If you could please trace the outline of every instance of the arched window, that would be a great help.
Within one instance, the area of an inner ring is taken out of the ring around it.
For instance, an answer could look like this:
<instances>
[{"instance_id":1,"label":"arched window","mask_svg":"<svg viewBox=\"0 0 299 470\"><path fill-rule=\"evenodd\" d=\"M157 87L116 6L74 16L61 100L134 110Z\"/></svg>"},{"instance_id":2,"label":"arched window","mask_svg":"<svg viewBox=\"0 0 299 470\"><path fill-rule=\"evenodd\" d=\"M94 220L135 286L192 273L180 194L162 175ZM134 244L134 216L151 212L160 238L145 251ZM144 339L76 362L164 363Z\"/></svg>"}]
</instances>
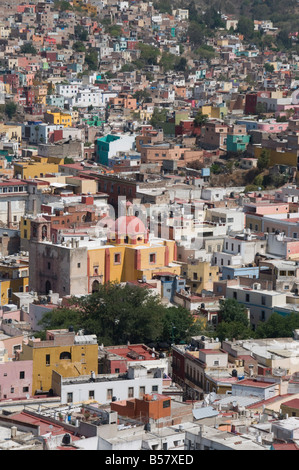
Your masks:
<instances>
[{"instance_id":1,"label":"arched window","mask_svg":"<svg viewBox=\"0 0 299 470\"><path fill-rule=\"evenodd\" d=\"M97 292L99 289L99 283L96 279L92 284L92 293Z\"/></svg>"},{"instance_id":2,"label":"arched window","mask_svg":"<svg viewBox=\"0 0 299 470\"><path fill-rule=\"evenodd\" d=\"M51 285L50 281L47 280L45 284L46 295L47 294L48 294L51 289Z\"/></svg>"},{"instance_id":3,"label":"arched window","mask_svg":"<svg viewBox=\"0 0 299 470\"><path fill-rule=\"evenodd\" d=\"M61 353L60 356L60 360L71 360L71 353L66 351L65 351Z\"/></svg>"},{"instance_id":4,"label":"arched window","mask_svg":"<svg viewBox=\"0 0 299 470\"><path fill-rule=\"evenodd\" d=\"M48 238L47 237L47 227L48 226L44 225L42 227L42 239Z\"/></svg>"}]
</instances>

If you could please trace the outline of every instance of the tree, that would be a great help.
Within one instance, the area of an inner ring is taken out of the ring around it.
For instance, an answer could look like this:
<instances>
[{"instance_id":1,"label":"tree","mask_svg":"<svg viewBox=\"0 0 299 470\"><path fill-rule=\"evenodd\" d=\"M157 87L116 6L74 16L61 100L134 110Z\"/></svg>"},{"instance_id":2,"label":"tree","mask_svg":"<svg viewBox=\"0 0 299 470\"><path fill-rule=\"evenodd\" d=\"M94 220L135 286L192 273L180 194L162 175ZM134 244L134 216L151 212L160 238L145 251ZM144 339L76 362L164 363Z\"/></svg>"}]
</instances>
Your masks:
<instances>
[{"instance_id":1,"label":"tree","mask_svg":"<svg viewBox=\"0 0 299 470\"><path fill-rule=\"evenodd\" d=\"M198 127L201 126L205 125L208 119L208 115L202 113L202 111L198 111L194 119L194 125Z\"/></svg>"},{"instance_id":2,"label":"tree","mask_svg":"<svg viewBox=\"0 0 299 470\"><path fill-rule=\"evenodd\" d=\"M194 322L194 318L191 313L182 307L171 307L166 310L164 315L162 319L162 331L161 340L167 342L176 343L185 343L191 341L191 336L195 336L199 334L202 330L202 324L199 322Z\"/></svg>"},{"instance_id":3,"label":"tree","mask_svg":"<svg viewBox=\"0 0 299 470\"><path fill-rule=\"evenodd\" d=\"M76 52L85 52L86 50L86 48L82 41L78 41L73 44L73 50Z\"/></svg>"},{"instance_id":4,"label":"tree","mask_svg":"<svg viewBox=\"0 0 299 470\"><path fill-rule=\"evenodd\" d=\"M17 108L17 104L12 101L9 101L9 102L5 104L5 113L8 117L10 119L16 114Z\"/></svg>"},{"instance_id":5,"label":"tree","mask_svg":"<svg viewBox=\"0 0 299 470\"><path fill-rule=\"evenodd\" d=\"M245 36L243 37L247 40L252 38L254 34L254 22L250 18L243 16L242 15L239 19L237 27L238 32L243 35Z\"/></svg>"},{"instance_id":6,"label":"tree","mask_svg":"<svg viewBox=\"0 0 299 470\"><path fill-rule=\"evenodd\" d=\"M259 170L262 171L267 168L269 167L270 161L270 154L268 149L263 149L258 159L257 165Z\"/></svg>"},{"instance_id":7,"label":"tree","mask_svg":"<svg viewBox=\"0 0 299 470\"><path fill-rule=\"evenodd\" d=\"M143 65L155 65L157 64L157 60L158 58L161 54L160 50L156 47L148 44L141 43L140 42L138 46L140 50L140 57L139 59Z\"/></svg>"},{"instance_id":8,"label":"tree","mask_svg":"<svg viewBox=\"0 0 299 470\"><path fill-rule=\"evenodd\" d=\"M189 27L187 31L187 35L189 38L190 42L195 44L196 45L200 45L204 43L205 35L206 29L205 31L205 26L194 21L191 21Z\"/></svg>"},{"instance_id":9,"label":"tree","mask_svg":"<svg viewBox=\"0 0 299 470\"><path fill-rule=\"evenodd\" d=\"M159 109L155 107L150 121L151 125L156 128L157 127L158 127L161 122L166 122L167 116L167 111L164 109L159 110Z\"/></svg>"},{"instance_id":10,"label":"tree","mask_svg":"<svg viewBox=\"0 0 299 470\"><path fill-rule=\"evenodd\" d=\"M274 67L273 65L269 63L265 63L264 67L266 72L267 72L271 73L274 72Z\"/></svg>"},{"instance_id":11,"label":"tree","mask_svg":"<svg viewBox=\"0 0 299 470\"><path fill-rule=\"evenodd\" d=\"M212 7L208 8L203 16L204 21L207 27L211 29L214 29L221 28L225 27L225 22L222 20L221 15L213 5Z\"/></svg>"},{"instance_id":12,"label":"tree","mask_svg":"<svg viewBox=\"0 0 299 470\"><path fill-rule=\"evenodd\" d=\"M20 52L26 54L30 54L37 55L37 51L35 47L30 43L26 43L22 45L20 49Z\"/></svg>"},{"instance_id":13,"label":"tree","mask_svg":"<svg viewBox=\"0 0 299 470\"><path fill-rule=\"evenodd\" d=\"M157 296L153 296L147 289L143 289L136 286L123 286L116 283L109 283L104 285L98 285L98 290L92 294L79 299L75 298L71 299L69 307L58 308L51 312L45 314L40 323L43 329L49 329L66 328L72 325L75 331L84 328L85 334L96 334L100 344L109 345L125 344L129 341L133 343L146 343L164 340L170 341L172 336L172 323L176 328L175 341L184 341L192 334L197 332L196 326L190 313L182 307L178 308L165 306Z\"/></svg>"},{"instance_id":14,"label":"tree","mask_svg":"<svg viewBox=\"0 0 299 470\"><path fill-rule=\"evenodd\" d=\"M98 68L98 53L96 49L91 49L88 54L85 55L85 62L88 66L90 71L91 70L97 70Z\"/></svg>"},{"instance_id":15,"label":"tree","mask_svg":"<svg viewBox=\"0 0 299 470\"><path fill-rule=\"evenodd\" d=\"M233 338L238 339L245 339L249 338L253 336L253 331L251 330L247 313L245 306L241 304L234 299L227 299L220 301L219 322L216 329L216 334L220 341L222 341L227 338L227 339L232 340Z\"/></svg>"},{"instance_id":16,"label":"tree","mask_svg":"<svg viewBox=\"0 0 299 470\"><path fill-rule=\"evenodd\" d=\"M79 41L83 41L83 42L87 41L88 37L88 31L81 25L76 25L74 29L75 36Z\"/></svg>"},{"instance_id":17,"label":"tree","mask_svg":"<svg viewBox=\"0 0 299 470\"><path fill-rule=\"evenodd\" d=\"M225 322L232 322L234 321L243 323L244 326L248 326L249 322L246 309L244 305L240 303L235 299L226 299L220 301L219 320Z\"/></svg>"},{"instance_id":18,"label":"tree","mask_svg":"<svg viewBox=\"0 0 299 470\"><path fill-rule=\"evenodd\" d=\"M285 317L275 312L274 312L269 318L266 322L260 322L257 326L255 334L257 338L271 338L292 337L294 330L299 328L299 313L295 312L291 313Z\"/></svg>"}]
</instances>

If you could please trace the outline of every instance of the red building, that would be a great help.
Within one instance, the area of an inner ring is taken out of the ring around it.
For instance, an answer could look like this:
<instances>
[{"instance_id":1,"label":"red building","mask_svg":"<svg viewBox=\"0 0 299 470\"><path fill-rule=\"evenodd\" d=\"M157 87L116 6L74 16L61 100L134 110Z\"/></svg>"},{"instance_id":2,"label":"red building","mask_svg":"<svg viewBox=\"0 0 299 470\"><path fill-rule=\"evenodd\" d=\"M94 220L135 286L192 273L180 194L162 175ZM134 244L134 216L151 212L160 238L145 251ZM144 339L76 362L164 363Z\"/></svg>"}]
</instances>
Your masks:
<instances>
[{"instance_id":1,"label":"red building","mask_svg":"<svg viewBox=\"0 0 299 470\"><path fill-rule=\"evenodd\" d=\"M258 95L255 93L247 93L245 99L245 114L249 115L254 114L256 113L257 97Z\"/></svg>"},{"instance_id":2,"label":"red building","mask_svg":"<svg viewBox=\"0 0 299 470\"><path fill-rule=\"evenodd\" d=\"M142 344L134 344L136 345L118 346L113 346L105 348L102 352L101 357L99 361L99 373L123 373L127 372L128 368L128 364L131 365L137 363L141 363L145 361L155 361L159 359L159 354L152 349ZM153 369L155 366L154 362L153 363Z\"/></svg>"}]
</instances>

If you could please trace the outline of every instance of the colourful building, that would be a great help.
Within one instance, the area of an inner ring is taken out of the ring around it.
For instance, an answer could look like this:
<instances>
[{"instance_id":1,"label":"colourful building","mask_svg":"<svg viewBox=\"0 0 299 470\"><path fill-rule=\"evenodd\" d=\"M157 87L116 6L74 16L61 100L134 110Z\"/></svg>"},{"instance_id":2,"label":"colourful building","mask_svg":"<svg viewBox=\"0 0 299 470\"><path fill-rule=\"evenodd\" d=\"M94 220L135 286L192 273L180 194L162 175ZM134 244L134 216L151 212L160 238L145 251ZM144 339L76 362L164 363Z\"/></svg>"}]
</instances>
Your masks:
<instances>
[{"instance_id":1,"label":"colourful building","mask_svg":"<svg viewBox=\"0 0 299 470\"><path fill-rule=\"evenodd\" d=\"M14 260L12 259L8 264L4 263L0 264L0 292L1 304L2 306L7 304L11 301L13 293L18 292L24 292L28 291L29 279L29 262L21 259Z\"/></svg>"},{"instance_id":2,"label":"colourful building","mask_svg":"<svg viewBox=\"0 0 299 470\"><path fill-rule=\"evenodd\" d=\"M71 127L72 125L72 115L58 111L59 112L52 112L48 110L44 115L45 121L51 124L58 125L62 125L65 127Z\"/></svg>"},{"instance_id":3,"label":"colourful building","mask_svg":"<svg viewBox=\"0 0 299 470\"><path fill-rule=\"evenodd\" d=\"M97 374L98 366L98 345L95 336L75 335L71 328L68 330L47 330L45 342L38 339L30 339L27 344L23 343L23 349L19 356L19 360L26 360L33 361L32 379L32 394L38 394L44 392L49 392L52 388L52 372L55 371L63 377L77 377L81 375L90 375L93 370Z\"/></svg>"},{"instance_id":4,"label":"colourful building","mask_svg":"<svg viewBox=\"0 0 299 470\"><path fill-rule=\"evenodd\" d=\"M14 176L23 179L31 179L43 177L47 174L59 173L59 165L64 164L64 159L60 157L48 157L32 156L32 160L25 162L13 162L14 170Z\"/></svg>"},{"instance_id":5,"label":"colourful building","mask_svg":"<svg viewBox=\"0 0 299 470\"><path fill-rule=\"evenodd\" d=\"M176 255L176 243L172 240L166 240L158 239L150 242L148 238L147 230L141 220L134 216L122 216L111 226L111 230L107 240L107 245L100 248L92 249L88 249L88 270L89 284L92 291L96 290L98 283L117 282L127 282L144 278L151 279L160 272L168 271L172 274L180 275L181 271L181 266L175 263Z\"/></svg>"},{"instance_id":6,"label":"colourful building","mask_svg":"<svg viewBox=\"0 0 299 470\"><path fill-rule=\"evenodd\" d=\"M219 266L211 266L210 262L206 262L195 260L187 264L183 269L184 272L186 272L187 281L187 285L191 285L191 290L193 293L200 294L204 290L213 290L213 283L219 280Z\"/></svg>"}]
</instances>

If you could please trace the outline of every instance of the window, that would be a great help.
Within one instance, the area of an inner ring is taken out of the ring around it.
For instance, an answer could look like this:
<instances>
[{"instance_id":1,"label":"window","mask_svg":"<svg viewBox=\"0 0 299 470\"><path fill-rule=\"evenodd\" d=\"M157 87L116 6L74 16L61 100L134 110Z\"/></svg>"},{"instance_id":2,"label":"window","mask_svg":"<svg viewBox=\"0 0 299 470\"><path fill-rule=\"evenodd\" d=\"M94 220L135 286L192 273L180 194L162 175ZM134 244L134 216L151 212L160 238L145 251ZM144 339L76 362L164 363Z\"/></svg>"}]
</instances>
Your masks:
<instances>
[{"instance_id":1,"label":"window","mask_svg":"<svg viewBox=\"0 0 299 470\"><path fill-rule=\"evenodd\" d=\"M77 263L77 267L80 268L81 267L81 263Z\"/></svg>"},{"instance_id":2,"label":"window","mask_svg":"<svg viewBox=\"0 0 299 470\"><path fill-rule=\"evenodd\" d=\"M261 298L261 303L262 305L266 305L266 298L267 297L263 296Z\"/></svg>"},{"instance_id":3,"label":"window","mask_svg":"<svg viewBox=\"0 0 299 470\"><path fill-rule=\"evenodd\" d=\"M170 400L167 400L163 402L163 408L169 408L170 406Z\"/></svg>"},{"instance_id":4,"label":"window","mask_svg":"<svg viewBox=\"0 0 299 470\"><path fill-rule=\"evenodd\" d=\"M110 400L112 400L113 393L113 389L107 389L107 398L108 402Z\"/></svg>"},{"instance_id":5,"label":"window","mask_svg":"<svg viewBox=\"0 0 299 470\"><path fill-rule=\"evenodd\" d=\"M214 364L212 365L216 366L219 366L219 361L218 360L214 360Z\"/></svg>"},{"instance_id":6,"label":"window","mask_svg":"<svg viewBox=\"0 0 299 470\"><path fill-rule=\"evenodd\" d=\"M245 299L246 302L249 302L250 300L250 295L248 294L246 294Z\"/></svg>"},{"instance_id":7,"label":"window","mask_svg":"<svg viewBox=\"0 0 299 470\"><path fill-rule=\"evenodd\" d=\"M72 403L73 401L73 394L72 392L68 392L67 395L67 403Z\"/></svg>"},{"instance_id":8,"label":"window","mask_svg":"<svg viewBox=\"0 0 299 470\"><path fill-rule=\"evenodd\" d=\"M94 399L95 398L95 394L94 390L89 390L89 399Z\"/></svg>"},{"instance_id":9,"label":"window","mask_svg":"<svg viewBox=\"0 0 299 470\"><path fill-rule=\"evenodd\" d=\"M51 264L52 263L48 262L48 269L51 269Z\"/></svg>"},{"instance_id":10,"label":"window","mask_svg":"<svg viewBox=\"0 0 299 470\"><path fill-rule=\"evenodd\" d=\"M145 393L145 386L140 386L139 389L139 398L142 398Z\"/></svg>"},{"instance_id":11,"label":"window","mask_svg":"<svg viewBox=\"0 0 299 470\"><path fill-rule=\"evenodd\" d=\"M46 365L50 365L50 354L46 354Z\"/></svg>"},{"instance_id":12,"label":"window","mask_svg":"<svg viewBox=\"0 0 299 470\"><path fill-rule=\"evenodd\" d=\"M115 253L114 256L114 264L120 264L121 262L121 254L119 253Z\"/></svg>"},{"instance_id":13,"label":"window","mask_svg":"<svg viewBox=\"0 0 299 470\"><path fill-rule=\"evenodd\" d=\"M25 371L20 371L19 379L20 377L20 379L24 379L25 377Z\"/></svg>"},{"instance_id":14,"label":"window","mask_svg":"<svg viewBox=\"0 0 299 470\"><path fill-rule=\"evenodd\" d=\"M128 398L134 398L134 389L133 387L129 387L128 390Z\"/></svg>"},{"instance_id":15,"label":"window","mask_svg":"<svg viewBox=\"0 0 299 470\"><path fill-rule=\"evenodd\" d=\"M7 297L10 299L12 296L12 289L10 288L8 289L7 290Z\"/></svg>"},{"instance_id":16,"label":"window","mask_svg":"<svg viewBox=\"0 0 299 470\"><path fill-rule=\"evenodd\" d=\"M117 367L115 370L115 373L119 373L120 371L119 367L118 369Z\"/></svg>"},{"instance_id":17,"label":"window","mask_svg":"<svg viewBox=\"0 0 299 470\"><path fill-rule=\"evenodd\" d=\"M156 255L155 253L151 253L149 256L149 262L152 264L156 262Z\"/></svg>"},{"instance_id":18,"label":"window","mask_svg":"<svg viewBox=\"0 0 299 470\"><path fill-rule=\"evenodd\" d=\"M23 387L22 391L24 392L22 393L28 393L29 391L29 387Z\"/></svg>"},{"instance_id":19,"label":"window","mask_svg":"<svg viewBox=\"0 0 299 470\"><path fill-rule=\"evenodd\" d=\"M158 392L158 387L159 386L156 385L152 386L152 392Z\"/></svg>"}]
</instances>

